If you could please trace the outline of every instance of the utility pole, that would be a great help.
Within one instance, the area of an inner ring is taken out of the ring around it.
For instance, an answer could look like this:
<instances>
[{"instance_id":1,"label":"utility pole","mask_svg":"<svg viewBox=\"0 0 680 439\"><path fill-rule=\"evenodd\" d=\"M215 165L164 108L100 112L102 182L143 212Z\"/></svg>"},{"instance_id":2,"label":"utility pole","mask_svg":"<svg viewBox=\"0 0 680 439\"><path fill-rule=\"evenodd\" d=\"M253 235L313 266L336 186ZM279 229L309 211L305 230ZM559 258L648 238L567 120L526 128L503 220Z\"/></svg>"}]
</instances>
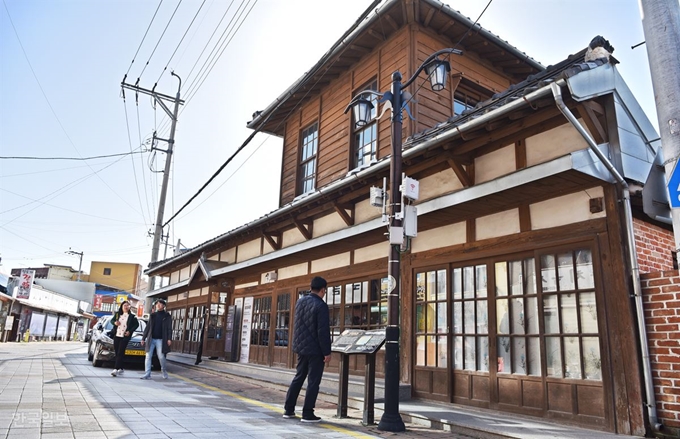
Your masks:
<instances>
[{"instance_id":1,"label":"utility pole","mask_svg":"<svg viewBox=\"0 0 680 439\"><path fill-rule=\"evenodd\" d=\"M680 56L680 3L676 0L641 0L642 23L645 37L655 99L667 181L669 182L674 173L680 173L678 162L680 155ZM680 200L677 196L678 187L670 189L671 196L672 218L677 256L680 260Z\"/></svg>"},{"instance_id":2,"label":"utility pole","mask_svg":"<svg viewBox=\"0 0 680 439\"><path fill-rule=\"evenodd\" d=\"M167 150L159 150L167 154L164 171L154 235L151 258L151 263L157 262L162 234L162 228L165 204L171 164L175 133L178 116L179 105L185 103L180 98L181 82L181 78L172 71L171 75L177 77L179 81L177 95L173 97L156 92L155 87L151 90L143 89L136 84L132 85L125 83L125 77L121 85L122 88L132 90L136 92L152 96L161 107L171 119L171 128L169 138L167 139L157 138L154 132L154 140L159 140L167 142L168 146ZM155 289L156 277L154 276L149 281L149 290ZM174 109L172 110L166 105L165 101L174 103ZM145 310L150 313L150 303L145 303Z\"/></svg>"},{"instance_id":3,"label":"utility pole","mask_svg":"<svg viewBox=\"0 0 680 439\"><path fill-rule=\"evenodd\" d=\"M81 281L81 272L82 264L83 252L76 252L69 249L69 251L64 252L67 254L76 255L80 257L79 267L78 269L77 280L78 282Z\"/></svg>"}]
</instances>

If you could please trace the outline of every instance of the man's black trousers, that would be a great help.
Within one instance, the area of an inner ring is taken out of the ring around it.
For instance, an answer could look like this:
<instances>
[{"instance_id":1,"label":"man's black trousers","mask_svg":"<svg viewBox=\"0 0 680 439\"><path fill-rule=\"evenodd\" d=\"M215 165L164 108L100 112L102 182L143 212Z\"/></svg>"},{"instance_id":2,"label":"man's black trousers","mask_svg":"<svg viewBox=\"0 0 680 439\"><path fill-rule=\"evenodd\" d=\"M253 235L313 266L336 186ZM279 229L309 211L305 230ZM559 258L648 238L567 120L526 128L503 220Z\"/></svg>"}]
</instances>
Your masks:
<instances>
[{"instance_id":1,"label":"man's black trousers","mask_svg":"<svg viewBox=\"0 0 680 439\"><path fill-rule=\"evenodd\" d=\"M291 383L286 398L284 408L287 413L294 412L298 397L305 379L307 379L307 384L305 398L302 412L302 416L313 415L325 364L323 355L298 355L298 360L296 374Z\"/></svg>"}]
</instances>

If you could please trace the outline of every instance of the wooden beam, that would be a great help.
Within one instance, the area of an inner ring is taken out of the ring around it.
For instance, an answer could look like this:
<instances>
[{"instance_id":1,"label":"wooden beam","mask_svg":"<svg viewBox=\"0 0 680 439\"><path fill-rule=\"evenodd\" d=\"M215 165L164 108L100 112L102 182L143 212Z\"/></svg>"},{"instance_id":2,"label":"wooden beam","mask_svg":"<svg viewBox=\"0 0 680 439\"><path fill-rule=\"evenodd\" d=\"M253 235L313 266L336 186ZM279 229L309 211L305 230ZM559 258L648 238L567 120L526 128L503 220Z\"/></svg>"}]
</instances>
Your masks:
<instances>
[{"instance_id":1,"label":"wooden beam","mask_svg":"<svg viewBox=\"0 0 680 439\"><path fill-rule=\"evenodd\" d=\"M438 34L443 34L451 27L455 25L454 20L446 20L445 24L439 29L437 31Z\"/></svg>"},{"instance_id":2,"label":"wooden beam","mask_svg":"<svg viewBox=\"0 0 680 439\"><path fill-rule=\"evenodd\" d=\"M595 113L591 107L580 103L577 106L578 111L586 126L598 145L608 141L608 131L603 127Z\"/></svg>"},{"instance_id":3,"label":"wooden beam","mask_svg":"<svg viewBox=\"0 0 680 439\"><path fill-rule=\"evenodd\" d=\"M466 188L470 187L473 183L464 167L451 158L447 158L446 160L449 165L452 169L460 181L462 185Z\"/></svg>"},{"instance_id":4,"label":"wooden beam","mask_svg":"<svg viewBox=\"0 0 680 439\"><path fill-rule=\"evenodd\" d=\"M391 27L393 31L395 31L399 29L399 26L392 17L388 14L386 15L383 16L383 17L390 26Z\"/></svg>"},{"instance_id":5,"label":"wooden beam","mask_svg":"<svg viewBox=\"0 0 680 439\"><path fill-rule=\"evenodd\" d=\"M425 27L429 27L429 25L432 19L436 12L438 12L436 9L432 8L428 11L427 15L423 21L422 25Z\"/></svg>"},{"instance_id":6,"label":"wooden beam","mask_svg":"<svg viewBox=\"0 0 680 439\"><path fill-rule=\"evenodd\" d=\"M340 216L346 224L348 226L353 226L355 220L354 209L354 205L342 205L334 204L334 209Z\"/></svg>"},{"instance_id":7,"label":"wooden beam","mask_svg":"<svg viewBox=\"0 0 680 439\"><path fill-rule=\"evenodd\" d=\"M293 221L294 223L305 238L308 240L312 239L313 235L313 219L309 218L305 220L301 220L295 219Z\"/></svg>"},{"instance_id":8,"label":"wooden beam","mask_svg":"<svg viewBox=\"0 0 680 439\"><path fill-rule=\"evenodd\" d=\"M264 230L262 234L264 238L274 250L280 250L282 245L282 236L280 232L266 232Z\"/></svg>"},{"instance_id":9,"label":"wooden beam","mask_svg":"<svg viewBox=\"0 0 680 439\"><path fill-rule=\"evenodd\" d=\"M527 166L526 144L525 139L521 139L515 142L515 151L516 169L518 170L526 168Z\"/></svg>"}]
</instances>

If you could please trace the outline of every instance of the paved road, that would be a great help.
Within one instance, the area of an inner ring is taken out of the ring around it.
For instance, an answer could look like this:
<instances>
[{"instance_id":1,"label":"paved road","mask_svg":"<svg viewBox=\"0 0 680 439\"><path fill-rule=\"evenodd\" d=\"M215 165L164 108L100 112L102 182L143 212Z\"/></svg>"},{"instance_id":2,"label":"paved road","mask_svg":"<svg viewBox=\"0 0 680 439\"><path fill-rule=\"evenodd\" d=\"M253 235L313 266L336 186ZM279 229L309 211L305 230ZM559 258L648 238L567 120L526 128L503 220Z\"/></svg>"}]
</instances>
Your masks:
<instances>
[{"instance_id":1,"label":"paved road","mask_svg":"<svg viewBox=\"0 0 680 439\"><path fill-rule=\"evenodd\" d=\"M350 419L334 419L335 404L320 402L316 412L325 420L318 424L306 424L281 418L284 395L282 391L236 380L227 377L173 364L169 365L170 379L164 381L158 372L153 372L151 381L139 380L142 369L128 369L122 377L110 377L110 367L94 368L86 359L86 344L77 342L0 343L0 438L88 438L174 438L286 438L368 438L385 437L420 438L468 438L450 433L408 425L405 433L379 432L374 426L365 427L360 424L361 413L349 411Z\"/></svg>"}]
</instances>

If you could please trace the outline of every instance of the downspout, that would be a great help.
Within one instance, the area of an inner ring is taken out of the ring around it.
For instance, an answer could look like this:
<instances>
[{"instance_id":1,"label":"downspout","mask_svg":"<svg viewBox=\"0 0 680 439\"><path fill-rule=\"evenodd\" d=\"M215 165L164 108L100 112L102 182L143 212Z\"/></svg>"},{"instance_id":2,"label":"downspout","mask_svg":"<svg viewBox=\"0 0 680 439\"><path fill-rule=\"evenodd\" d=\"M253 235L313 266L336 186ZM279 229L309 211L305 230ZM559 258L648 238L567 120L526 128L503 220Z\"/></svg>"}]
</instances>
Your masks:
<instances>
[{"instance_id":1,"label":"downspout","mask_svg":"<svg viewBox=\"0 0 680 439\"><path fill-rule=\"evenodd\" d=\"M560 86L554 82L551 86L554 98L558 108L566 118L576 129L587 143L591 151L598 157L620 186L623 198L626 234L630 262L632 273L633 286L638 324L638 335L642 353L642 362L645 390L647 400L646 407L650 424L654 431L660 431L664 426L658 421L653 383L651 372L651 366L642 297L641 283L634 236L632 211L631 207L629 186L625 180L611 162L599 149L589 133L585 130L565 104L562 98Z\"/></svg>"}]
</instances>

